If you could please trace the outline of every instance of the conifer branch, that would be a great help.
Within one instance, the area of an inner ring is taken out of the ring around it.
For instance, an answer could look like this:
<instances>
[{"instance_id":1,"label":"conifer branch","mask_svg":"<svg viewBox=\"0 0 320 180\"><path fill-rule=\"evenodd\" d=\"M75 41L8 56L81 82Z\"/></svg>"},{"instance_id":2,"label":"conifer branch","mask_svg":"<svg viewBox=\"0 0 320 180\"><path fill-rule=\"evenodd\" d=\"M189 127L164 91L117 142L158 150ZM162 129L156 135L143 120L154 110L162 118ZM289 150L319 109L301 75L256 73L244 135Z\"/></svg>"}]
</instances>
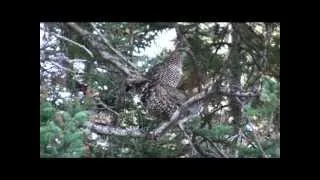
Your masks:
<instances>
[{"instance_id":1,"label":"conifer branch","mask_svg":"<svg viewBox=\"0 0 320 180\"><path fill-rule=\"evenodd\" d=\"M106 37L102 35L100 31L96 27L93 23L90 23L90 24L98 34L106 45L118 56L126 63L131 66L131 68L135 69L136 70L137 70L136 66L122 55L121 52L120 52L114 48Z\"/></svg>"},{"instance_id":2,"label":"conifer branch","mask_svg":"<svg viewBox=\"0 0 320 180\"><path fill-rule=\"evenodd\" d=\"M203 100L206 99L210 99L214 98L218 96L234 96L238 98L239 97L249 97L258 95L257 93L249 92L234 92L234 93L227 90L219 87L219 83L215 83L213 86L213 82L210 82L204 86L208 88L190 98L179 107L173 114L170 119L170 121L163 124L158 128L157 129L155 135L156 137L160 137L165 134L168 130L175 126L175 125L181 121L187 121L199 115L192 115L185 118L184 117L180 118L180 115L190 107L196 103L198 103Z\"/></svg>"},{"instance_id":3,"label":"conifer branch","mask_svg":"<svg viewBox=\"0 0 320 180\"><path fill-rule=\"evenodd\" d=\"M139 74L136 70L128 69L122 62L121 64L121 60L119 57L115 56L112 55L102 48L98 48L104 45L97 41L92 39L88 39L88 41L93 48L96 49L101 56L101 57L107 61L112 64L128 77L134 77L139 76ZM67 25L71 27L73 29L80 35L84 37L89 35L92 33L90 33L79 26L78 24L69 22L71 23L67 23Z\"/></svg>"},{"instance_id":4,"label":"conifer branch","mask_svg":"<svg viewBox=\"0 0 320 180\"><path fill-rule=\"evenodd\" d=\"M62 69L71 73L76 74L76 72L68 68L64 67L58 63L54 62L55 61L50 61L50 63Z\"/></svg>"},{"instance_id":5,"label":"conifer branch","mask_svg":"<svg viewBox=\"0 0 320 180\"><path fill-rule=\"evenodd\" d=\"M102 100L100 99L101 98L96 96L95 98L96 102L97 100L96 105L100 105L104 107L102 108L105 109L111 112L117 116L118 117L119 117L119 113L109 107L109 106L102 102Z\"/></svg>"},{"instance_id":6,"label":"conifer branch","mask_svg":"<svg viewBox=\"0 0 320 180\"><path fill-rule=\"evenodd\" d=\"M145 137L145 134L140 131L140 129L134 128L121 128L117 127L109 126L98 125L91 122L86 122L82 125L85 127L89 129L94 132L101 134L107 135L124 136L141 137Z\"/></svg>"},{"instance_id":7,"label":"conifer branch","mask_svg":"<svg viewBox=\"0 0 320 180\"><path fill-rule=\"evenodd\" d=\"M204 99L213 98L220 95L230 95L243 96L247 95L248 96L253 94L251 93L232 93L219 87L218 85L213 85L213 81L204 86L208 88L206 89L205 89L201 92L190 98L184 103L183 103L181 107L177 109L170 119L169 123L168 121L163 123L153 131L148 133L143 134L139 133L130 133L131 130L127 130L130 132L125 133L125 129L118 130L124 135L129 134L132 136L142 137L142 136L146 137L151 136L151 138L153 138L157 139L162 137L166 132L177 125L177 123L184 123L193 119L194 118L199 116L198 114L194 114L184 117L179 116L189 107L190 107L195 103L197 103ZM102 134L106 133L110 135L111 134L116 133L113 135L118 135L117 131L106 130L102 130L98 128L98 129ZM110 129L110 127L105 126L105 128ZM95 126L90 126L95 129L96 129ZM113 127L112 127L114 129L118 129Z\"/></svg>"},{"instance_id":8,"label":"conifer branch","mask_svg":"<svg viewBox=\"0 0 320 180\"><path fill-rule=\"evenodd\" d=\"M90 57L94 57L93 53L87 48L83 45L68 38L64 36L54 33L51 33L58 38L69 42L85 50L90 56Z\"/></svg>"}]
</instances>

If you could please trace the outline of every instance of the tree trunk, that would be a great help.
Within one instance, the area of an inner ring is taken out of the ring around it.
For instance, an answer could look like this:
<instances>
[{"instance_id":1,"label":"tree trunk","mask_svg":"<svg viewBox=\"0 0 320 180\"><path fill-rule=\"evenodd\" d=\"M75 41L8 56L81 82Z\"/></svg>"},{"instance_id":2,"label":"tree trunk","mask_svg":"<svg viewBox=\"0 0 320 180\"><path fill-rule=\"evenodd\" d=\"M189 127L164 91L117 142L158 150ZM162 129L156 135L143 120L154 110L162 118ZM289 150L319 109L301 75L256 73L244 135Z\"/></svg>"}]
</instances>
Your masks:
<instances>
[{"instance_id":1,"label":"tree trunk","mask_svg":"<svg viewBox=\"0 0 320 180\"><path fill-rule=\"evenodd\" d=\"M232 23L232 28L233 30L231 34L232 38L232 45L229 56L229 60L230 66L229 66L231 73L230 89L232 93L243 90L242 89L241 84L241 75L240 54L240 37L238 33L239 24L235 23ZM234 133L237 134L242 123L242 115L243 107L241 102L239 98L236 96L231 95L230 98L231 109L232 109L231 113L234 119L233 118Z\"/></svg>"}]
</instances>

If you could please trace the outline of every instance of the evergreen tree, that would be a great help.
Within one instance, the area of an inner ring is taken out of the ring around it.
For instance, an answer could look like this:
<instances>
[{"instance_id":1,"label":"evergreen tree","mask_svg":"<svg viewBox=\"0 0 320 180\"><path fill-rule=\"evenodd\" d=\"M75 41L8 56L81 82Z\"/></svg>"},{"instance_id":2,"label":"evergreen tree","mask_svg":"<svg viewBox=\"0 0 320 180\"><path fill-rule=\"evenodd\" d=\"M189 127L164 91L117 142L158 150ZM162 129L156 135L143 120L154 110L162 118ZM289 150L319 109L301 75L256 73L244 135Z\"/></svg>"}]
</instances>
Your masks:
<instances>
[{"instance_id":1,"label":"evergreen tree","mask_svg":"<svg viewBox=\"0 0 320 180\"><path fill-rule=\"evenodd\" d=\"M280 158L280 23L127 23L122 23L40 23L40 29L43 34L40 44L40 157L92 158L97 157L159 157L174 158L178 157L251 158ZM186 94L189 100L195 97L201 97L196 103L202 106L197 115L181 115L177 118L171 118L172 126L166 125L162 120L152 116L138 99L142 96L140 87L131 85L141 83L146 72L156 64L166 60L172 50L166 48L154 58L139 55L140 51L150 46L158 35L169 30L176 30L177 39L183 40L183 45L190 50L183 60L183 78L177 89ZM167 127L155 137L149 138L151 133L163 126Z\"/></svg>"}]
</instances>

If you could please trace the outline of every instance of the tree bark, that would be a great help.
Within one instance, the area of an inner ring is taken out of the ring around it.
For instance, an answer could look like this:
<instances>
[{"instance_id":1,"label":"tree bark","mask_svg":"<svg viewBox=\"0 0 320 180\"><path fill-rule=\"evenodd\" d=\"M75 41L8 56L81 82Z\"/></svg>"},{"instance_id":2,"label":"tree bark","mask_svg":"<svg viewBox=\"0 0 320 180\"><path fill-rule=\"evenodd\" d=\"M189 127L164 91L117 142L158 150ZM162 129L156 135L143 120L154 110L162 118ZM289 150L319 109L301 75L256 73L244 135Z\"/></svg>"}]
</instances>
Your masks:
<instances>
[{"instance_id":1,"label":"tree bark","mask_svg":"<svg viewBox=\"0 0 320 180\"><path fill-rule=\"evenodd\" d=\"M229 61L230 65L229 66L231 72L230 87L230 91L233 93L240 92L242 91L241 82L241 75L240 54L240 37L238 32L240 27L238 23L232 23L232 27L233 31L231 32L232 40L232 45L229 56ZM243 107L241 102L238 96L232 95L230 97L230 105L232 110L231 113L234 119L233 120L234 133L237 134L241 125L242 121L242 115Z\"/></svg>"}]
</instances>

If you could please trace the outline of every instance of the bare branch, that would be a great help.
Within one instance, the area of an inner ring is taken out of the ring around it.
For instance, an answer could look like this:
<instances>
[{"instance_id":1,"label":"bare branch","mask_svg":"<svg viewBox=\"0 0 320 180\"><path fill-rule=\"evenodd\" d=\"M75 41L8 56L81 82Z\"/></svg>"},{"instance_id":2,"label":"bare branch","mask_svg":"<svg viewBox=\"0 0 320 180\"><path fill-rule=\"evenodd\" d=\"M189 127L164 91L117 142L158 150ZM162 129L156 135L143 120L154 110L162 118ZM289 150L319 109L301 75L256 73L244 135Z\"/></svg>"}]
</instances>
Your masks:
<instances>
[{"instance_id":1,"label":"bare branch","mask_svg":"<svg viewBox=\"0 0 320 180\"><path fill-rule=\"evenodd\" d=\"M95 124L91 122L87 122L83 124L83 126L91 130L100 134L108 135L123 136L142 137L140 138L145 137L145 133L144 135L138 128L118 128L110 126L104 126Z\"/></svg>"},{"instance_id":2,"label":"bare branch","mask_svg":"<svg viewBox=\"0 0 320 180\"><path fill-rule=\"evenodd\" d=\"M175 111L171 117L169 122L164 123L159 127L155 131L155 136L160 137L164 134L170 129L175 126L178 122L183 121L187 121L197 116L198 116L198 114L192 115L185 118L184 117L180 117L181 113L191 106L195 103L199 103L201 101L205 99L213 98L220 95L231 96L239 97L244 96L251 96L256 95L255 93L247 92L248 93L241 92L237 92L233 93L222 88L219 88L218 83L214 86L212 81L205 85L206 89L190 98L185 102Z\"/></svg>"},{"instance_id":3,"label":"bare branch","mask_svg":"<svg viewBox=\"0 0 320 180\"><path fill-rule=\"evenodd\" d=\"M71 69L64 67L57 63L52 61L50 61L50 63L66 71L76 74L76 72L71 70Z\"/></svg>"},{"instance_id":4,"label":"bare branch","mask_svg":"<svg viewBox=\"0 0 320 180\"><path fill-rule=\"evenodd\" d=\"M124 57L123 55L112 46L107 38L104 37L106 36L103 36L99 30L100 29L97 29L95 25L92 23L90 23L90 24L102 39L107 46L117 55L124 61L125 61L125 63L129 64L132 68L136 70L137 69L135 65Z\"/></svg>"},{"instance_id":5,"label":"bare branch","mask_svg":"<svg viewBox=\"0 0 320 180\"><path fill-rule=\"evenodd\" d=\"M131 135L129 136L140 137L148 137L149 134L153 135L153 137L162 137L166 132L177 124L178 122L181 129L182 124L193 119L194 118L200 116L197 114L193 114L186 117L183 117L179 118L182 111L189 106L203 99L206 99L210 97L208 96L215 97L214 95L227 95L227 91L220 89L217 88L213 89L212 87L213 85L211 81L210 83L208 83L212 86L206 85L207 89L204 91L192 97L188 100L179 108L176 111L171 117L169 122L166 122L162 124L152 132L144 134L139 131L141 130L137 129L131 130L112 127L106 126L100 127L102 126L95 125L91 123L92 124L86 125L86 126L98 132L103 134L107 134L111 135L111 134L124 136ZM110 109L107 105L103 106L112 112L114 110ZM198 151L199 151L195 144L193 144L194 149ZM112 113L118 115L117 111ZM209 156L213 156L212 154ZM224 92L221 94L219 93Z\"/></svg>"},{"instance_id":6,"label":"bare branch","mask_svg":"<svg viewBox=\"0 0 320 180\"><path fill-rule=\"evenodd\" d=\"M132 76L132 73L131 75L130 70L125 67L118 61L119 59L117 57L113 56L105 51L99 50L100 55L105 59L112 63L114 65L124 73L128 76Z\"/></svg>"},{"instance_id":7,"label":"bare branch","mask_svg":"<svg viewBox=\"0 0 320 180\"><path fill-rule=\"evenodd\" d=\"M260 95L258 93L252 92L242 92L238 91L236 92L231 94L231 95L239 97L254 97Z\"/></svg>"},{"instance_id":8,"label":"bare branch","mask_svg":"<svg viewBox=\"0 0 320 180\"><path fill-rule=\"evenodd\" d=\"M180 122L179 124L178 122L178 126L182 131L184 135L188 140L192 148L192 150L200 154L195 147L193 143L191 138L185 130L183 125L184 124Z\"/></svg>"},{"instance_id":9,"label":"bare branch","mask_svg":"<svg viewBox=\"0 0 320 180\"><path fill-rule=\"evenodd\" d=\"M225 158L229 158L226 154L221 151L220 148L217 147L216 144L209 139L207 139L207 140L212 147L216 150L221 157Z\"/></svg>"},{"instance_id":10,"label":"bare branch","mask_svg":"<svg viewBox=\"0 0 320 180\"><path fill-rule=\"evenodd\" d=\"M197 136L192 136L192 141L196 150L198 151L196 152L199 152L202 156L207 157L215 158L219 158L219 156L213 153L205 152L207 151L202 150L198 144L194 142L196 142L196 141L195 137Z\"/></svg>"},{"instance_id":11,"label":"bare branch","mask_svg":"<svg viewBox=\"0 0 320 180\"><path fill-rule=\"evenodd\" d=\"M101 97L96 96L95 99L97 101L97 105L99 105L103 106L103 108L111 112L117 116L118 117L119 117L119 113L110 108L109 106L102 102L103 101L99 98Z\"/></svg>"},{"instance_id":12,"label":"bare branch","mask_svg":"<svg viewBox=\"0 0 320 180\"><path fill-rule=\"evenodd\" d=\"M89 60L81 59L66 59L65 61L69 62L67 63L81 62L86 62Z\"/></svg>"},{"instance_id":13,"label":"bare branch","mask_svg":"<svg viewBox=\"0 0 320 180\"><path fill-rule=\"evenodd\" d=\"M56 36L56 37L69 42L83 49L92 57L94 57L93 53L83 45L68 38L64 36L54 33L51 33Z\"/></svg>"},{"instance_id":14,"label":"bare branch","mask_svg":"<svg viewBox=\"0 0 320 180\"><path fill-rule=\"evenodd\" d=\"M212 86L206 85L209 88L206 90L201 92L190 98L184 103L182 104L180 108L179 108L175 111L170 119L170 121L165 123L156 130L156 136L160 137L164 134L175 125L180 121L184 120L186 121L192 117L199 116L197 115L192 115L184 119L179 118L181 113L182 112L195 103L196 103L205 98L207 98L211 95L218 92L217 89L212 90ZM212 84L212 82L210 82L208 83Z\"/></svg>"},{"instance_id":15,"label":"bare branch","mask_svg":"<svg viewBox=\"0 0 320 180\"><path fill-rule=\"evenodd\" d=\"M131 77L138 76L139 72L138 74L136 71L131 71L125 66L121 63L120 64L120 59L117 57L112 55L106 51L99 48L101 44L98 42L90 39L88 40L92 47L96 49L102 57L103 58L115 66L123 73L127 76ZM85 30L75 23L67 23L68 27L69 26L82 36L86 36L90 34L89 32Z\"/></svg>"}]
</instances>

